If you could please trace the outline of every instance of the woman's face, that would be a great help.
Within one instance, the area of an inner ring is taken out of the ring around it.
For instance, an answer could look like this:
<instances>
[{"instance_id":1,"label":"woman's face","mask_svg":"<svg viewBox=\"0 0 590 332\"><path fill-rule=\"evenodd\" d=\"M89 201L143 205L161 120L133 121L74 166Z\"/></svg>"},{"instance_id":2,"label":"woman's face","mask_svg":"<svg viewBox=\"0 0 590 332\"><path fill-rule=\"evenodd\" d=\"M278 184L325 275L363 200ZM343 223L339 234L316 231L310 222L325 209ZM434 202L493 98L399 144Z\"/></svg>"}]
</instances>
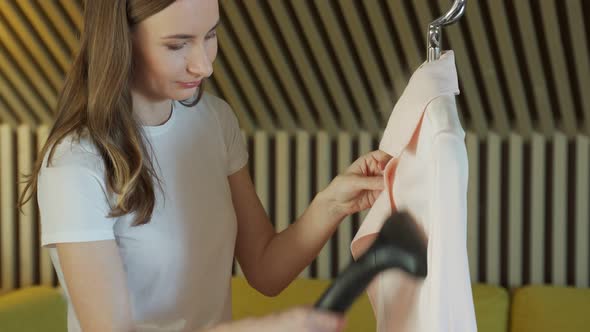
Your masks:
<instances>
[{"instance_id":1,"label":"woman's face","mask_svg":"<svg viewBox=\"0 0 590 332\"><path fill-rule=\"evenodd\" d=\"M213 62L216 57L218 48L216 34L216 27L219 21L218 0L177 0L165 9L139 23L133 32L134 72L132 88L153 100L166 99L182 100L188 99L194 95L201 80L210 76L213 71Z\"/></svg>"}]
</instances>

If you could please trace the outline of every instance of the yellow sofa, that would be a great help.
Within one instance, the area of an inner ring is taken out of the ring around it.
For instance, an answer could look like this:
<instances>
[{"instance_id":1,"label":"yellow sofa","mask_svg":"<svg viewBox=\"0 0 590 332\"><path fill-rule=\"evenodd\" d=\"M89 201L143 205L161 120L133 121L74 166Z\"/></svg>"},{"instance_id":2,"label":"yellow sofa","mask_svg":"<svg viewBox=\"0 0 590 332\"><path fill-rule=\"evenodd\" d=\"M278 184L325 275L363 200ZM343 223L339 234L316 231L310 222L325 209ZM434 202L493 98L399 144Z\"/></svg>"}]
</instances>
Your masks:
<instances>
[{"instance_id":1,"label":"yellow sofa","mask_svg":"<svg viewBox=\"0 0 590 332\"><path fill-rule=\"evenodd\" d=\"M249 316L259 316L271 312L283 310L298 305L312 305L329 285L331 281L323 280L299 279L293 283L276 298L268 298L254 290L241 278L233 278L233 304L234 318L238 319ZM507 331L509 307L508 293L502 288L479 284L474 284L472 288L474 296L477 321L479 332L503 332ZM373 312L367 296L363 294L353 305L347 313L347 325L346 332L375 331L375 321Z\"/></svg>"},{"instance_id":2,"label":"yellow sofa","mask_svg":"<svg viewBox=\"0 0 590 332\"><path fill-rule=\"evenodd\" d=\"M563 287L535 286L519 288L510 295L506 289L487 285L473 284L473 292L478 328L478 332L586 332L590 331L590 289L579 289ZM58 290L47 287L31 287L0 295L0 332L66 332L65 301ZM250 287L244 279L235 277L232 281L234 319L262 315L287 309L297 305L312 305L331 282L322 280L298 279L276 298L268 298L258 293ZM347 314L347 332L375 331L375 323L370 305L366 295L358 300Z\"/></svg>"}]
</instances>

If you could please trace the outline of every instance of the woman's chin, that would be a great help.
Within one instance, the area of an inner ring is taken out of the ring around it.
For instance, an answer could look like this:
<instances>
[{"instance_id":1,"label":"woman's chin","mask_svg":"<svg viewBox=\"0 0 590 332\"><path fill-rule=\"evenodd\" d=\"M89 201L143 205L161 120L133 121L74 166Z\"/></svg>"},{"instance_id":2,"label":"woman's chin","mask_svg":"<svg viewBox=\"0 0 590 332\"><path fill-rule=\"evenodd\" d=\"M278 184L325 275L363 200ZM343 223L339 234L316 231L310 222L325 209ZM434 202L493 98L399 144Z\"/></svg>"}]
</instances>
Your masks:
<instances>
[{"instance_id":1,"label":"woman's chin","mask_svg":"<svg viewBox=\"0 0 590 332\"><path fill-rule=\"evenodd\" d=\"M197 91L197 88L192 88L194 89L182 89L182 91L178 91L173 98L173 99L178 100L187 100L192 99L195 95Z\"/></svg>"}]
</instances>

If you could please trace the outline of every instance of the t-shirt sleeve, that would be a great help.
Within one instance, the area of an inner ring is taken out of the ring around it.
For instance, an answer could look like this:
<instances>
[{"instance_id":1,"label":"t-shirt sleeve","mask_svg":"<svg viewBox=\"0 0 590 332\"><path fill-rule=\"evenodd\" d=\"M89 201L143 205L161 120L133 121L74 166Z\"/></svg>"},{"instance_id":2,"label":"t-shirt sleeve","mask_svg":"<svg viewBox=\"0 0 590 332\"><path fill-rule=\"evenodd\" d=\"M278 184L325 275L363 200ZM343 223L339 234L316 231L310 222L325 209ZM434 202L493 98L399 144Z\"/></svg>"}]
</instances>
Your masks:
<instances>
[{"instance_id":1,"label":"t-shirt sleeve","mask_svg":"<svg viewBox=\"0 0 590 332\"><path fill-rule=\"evenodd\" d=\"M83 167L72 166L54 167L43 168L38 178L38 200L41 226L41 245L52 247L57 243L72 242L83 242L115 239L113 227L115 219L107 217L110 207L104 187L99 177L93 172Z\"/></svg>"},{"instance_id":2,"label":"t-shirt sleeve","mask_svg":"<svg viewBox=\"0 0 590 332\"><path fill-rule=\"evenodd\" d=\"M248 152L245 141L240 128L237 118L229 105L220 99L220 106L216 111L219 119L226 151L227 161L227 175L231 175L246 165L248 160Z\"/></svg>"}]
</instances>

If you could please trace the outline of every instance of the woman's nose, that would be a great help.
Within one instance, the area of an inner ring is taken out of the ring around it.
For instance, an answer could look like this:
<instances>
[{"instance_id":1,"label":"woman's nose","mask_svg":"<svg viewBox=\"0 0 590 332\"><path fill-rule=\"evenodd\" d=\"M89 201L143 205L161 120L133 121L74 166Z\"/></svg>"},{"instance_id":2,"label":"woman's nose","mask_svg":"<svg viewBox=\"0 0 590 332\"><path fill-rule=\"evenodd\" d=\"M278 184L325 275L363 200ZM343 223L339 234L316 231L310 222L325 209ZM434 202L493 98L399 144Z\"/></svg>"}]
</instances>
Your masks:
<instances>
[{"instance_id":1,"label":"woman's nose","mask_svg":"<svg viewBox=\"0 0 590 332\"><path fill-rule=\"evenodd\" d=\"M211 76L213 69L212 63L208 56L206 51L203 49L192 53L190 58L188 59L187 66L187 70L191 75L202 78Z\"/></svg>"}]
</instances>

